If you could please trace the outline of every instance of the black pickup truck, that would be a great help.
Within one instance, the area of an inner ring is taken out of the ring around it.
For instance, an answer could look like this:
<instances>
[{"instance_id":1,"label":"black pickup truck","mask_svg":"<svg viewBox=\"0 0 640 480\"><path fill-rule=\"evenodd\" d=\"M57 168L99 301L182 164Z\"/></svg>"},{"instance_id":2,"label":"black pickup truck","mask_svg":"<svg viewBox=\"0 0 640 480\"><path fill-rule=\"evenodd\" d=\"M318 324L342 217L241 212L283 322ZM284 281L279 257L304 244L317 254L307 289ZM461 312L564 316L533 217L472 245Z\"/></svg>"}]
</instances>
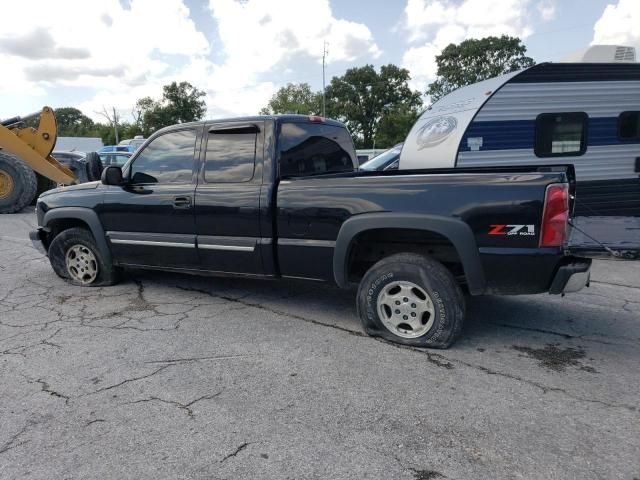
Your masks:
<instances>
[{"instance_id":1,"label":"black pickup truck","mask_svg":"<svg viewBox=\"0 0 640 480\"><path fill-rule=\"evenodd\" d=\"M554 293L577 291L589 282L590 259L573 256L567 242L574 190L572 167L511 167L375 172L358 171L352 139L342 123L317 117L286 115L212 121L175 125L154 134L124 167L106 167L101 181L61 188L44 193L37 202L38 230L30 233L35 245L46 252L57 275L83 287L114 284L122 267L146 268L210 275L216 274L271 278L293 278L335 283L342 288L358 282L357 309L367 333L409 345L447 348L461 332L465 309L463 289L472 295Z\"/></svg>"}]
</instances>

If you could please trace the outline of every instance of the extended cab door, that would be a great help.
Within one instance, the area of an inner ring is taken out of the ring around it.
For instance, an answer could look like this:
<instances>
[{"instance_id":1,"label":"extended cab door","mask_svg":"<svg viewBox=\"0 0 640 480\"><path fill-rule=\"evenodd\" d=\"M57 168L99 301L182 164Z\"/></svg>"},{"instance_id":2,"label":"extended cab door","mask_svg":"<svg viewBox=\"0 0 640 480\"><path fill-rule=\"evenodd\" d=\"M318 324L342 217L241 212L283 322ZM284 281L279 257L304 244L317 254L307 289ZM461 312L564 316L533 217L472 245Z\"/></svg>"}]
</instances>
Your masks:
<instances>
[{"instance_id":1,"label":"extended cab door","mask_svg":"<svg viewBox=\"0 0 640 480\"><path fill-rule=\"evenodd\" d=\"M195 205L197 242L201 268L212 271L232 273L263 275L264 271L261 255L262 246L270 247L270 240L261 240L259 219L260 213L260 193L262 185L262 168L264 137L264 121L251 122L227 122L207 125L203 134L202 150Z\"/></svg>"},{"instance_id":2,"label":"extended cab door","mask_svg":"<svg viewBox=\"0 0 640 480\"><path fill-rule=\"evenodd\" d=\"M99 214L107 235L115 261L120 264L182 268L195 268L198 262L195 237L194 196L195 192L194 169L196 145L202 130L202 126L169 131L153 139L135 158L129 166L125 176L128 180L124 186L111 186L106 192Z\"/></svg>"}]
</instances>

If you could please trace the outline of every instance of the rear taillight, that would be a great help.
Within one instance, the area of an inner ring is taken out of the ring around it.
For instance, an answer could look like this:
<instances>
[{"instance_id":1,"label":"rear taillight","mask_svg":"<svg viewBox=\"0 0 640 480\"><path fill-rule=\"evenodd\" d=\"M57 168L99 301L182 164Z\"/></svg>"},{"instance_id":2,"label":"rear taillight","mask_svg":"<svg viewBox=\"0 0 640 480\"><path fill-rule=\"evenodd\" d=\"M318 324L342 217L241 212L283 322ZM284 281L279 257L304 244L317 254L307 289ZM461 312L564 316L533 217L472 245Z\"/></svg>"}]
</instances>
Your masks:
<instances>
[{"instance_id":1,"label":"rear taillight","mask_svg":"<svg viewBox=\"0 0 640 480\"><path fill-rule=\"evenodd\" d=\"M547 187L546 192L542 220L539 245L542 247L553 247L562 246L566 239L569 214L569 188L568 184L552 184Z\"/></svg>"}]
</instances>

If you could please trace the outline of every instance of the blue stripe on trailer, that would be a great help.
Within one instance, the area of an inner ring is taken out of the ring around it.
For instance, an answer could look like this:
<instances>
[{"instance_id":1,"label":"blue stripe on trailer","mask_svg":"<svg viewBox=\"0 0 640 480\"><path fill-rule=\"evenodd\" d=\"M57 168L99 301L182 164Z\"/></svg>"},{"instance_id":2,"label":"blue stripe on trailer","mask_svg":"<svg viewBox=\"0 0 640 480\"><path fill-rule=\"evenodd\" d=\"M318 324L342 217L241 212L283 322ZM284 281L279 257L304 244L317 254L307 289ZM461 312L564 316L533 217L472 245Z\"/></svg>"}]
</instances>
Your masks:
<instances>
[{"instance_id":1,"label":"blue stripe on trailer","mask_svg":"<svg viewBox=\"0 0 640 480\"><path fill-rule=\"evenodd\" d=\"M535 137L535 120L510 120L506 121L477 121L472 123L467 130L461 140L459 151L471 151L468 144L468 138L482 138L481 151L494 150L528 149L533 150ZM640 144L640 139L628 140L622 140L618 138L618 117L595 117L589 119L587 130L587 146Z\"/></svg>"}]
</instances>

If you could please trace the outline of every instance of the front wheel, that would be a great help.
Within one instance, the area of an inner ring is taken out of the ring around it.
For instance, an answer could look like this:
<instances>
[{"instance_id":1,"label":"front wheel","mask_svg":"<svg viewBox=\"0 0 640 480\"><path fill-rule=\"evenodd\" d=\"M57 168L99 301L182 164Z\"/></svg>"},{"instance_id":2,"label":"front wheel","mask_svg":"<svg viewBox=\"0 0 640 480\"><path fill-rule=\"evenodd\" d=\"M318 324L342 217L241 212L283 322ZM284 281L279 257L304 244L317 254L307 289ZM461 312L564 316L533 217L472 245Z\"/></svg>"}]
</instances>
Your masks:
<instances>
[{"instance_id":1,"label":"front wheel","mask_svg":"<svg viewBox=\"0 0 640 480\"><path fill-rule=\"evenodd\" d=\"M358 313L365 330L369 335L378 336L397 343L413 346L435 348L448 348L457 338L461 331L465 314L464 298L459 286L450 272L440 263L428 257L410 253L402 253L389 256L379 261L369 269L363 278L358 289L357 302Z\"/></svg>"},{"instance_id":2,"label":"front wheel","mask_svg":"<svg viewBox=\"0 0 640 480\"><path fill-rule=\"evenodd\" d=\"M106 263L91 233L83 228L70 228L59 233L53 240L49 248L48 255L53 269L56 274L74 285L87 286L97 286L112 285L118 281L118 269L112 265Z\"/></svg>"}]
</instances>

